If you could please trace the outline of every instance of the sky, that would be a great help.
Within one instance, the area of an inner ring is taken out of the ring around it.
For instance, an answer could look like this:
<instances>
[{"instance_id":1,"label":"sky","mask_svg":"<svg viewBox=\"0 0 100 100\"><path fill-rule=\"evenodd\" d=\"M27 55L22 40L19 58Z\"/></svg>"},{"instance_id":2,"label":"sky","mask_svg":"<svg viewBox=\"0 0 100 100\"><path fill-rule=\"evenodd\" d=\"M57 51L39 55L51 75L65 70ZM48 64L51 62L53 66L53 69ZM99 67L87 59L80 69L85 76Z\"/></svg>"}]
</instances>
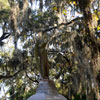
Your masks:
<instances>
[{"instance_id":1,"label":"sky","mask_svg":"<svg viewBox=\"0 0 100 100\"><path fill-rule=\"evenodd\" d=\"M0 92L0 98L5 95L5 93L8 89L9 88L4 85L6 84L0 84L1 91ZM6 98L6 100L7 100L7 99Z\"/></svg>"},{"instance_id":2,"label":"sky","mask_svg":"<svg viewBox=\"0 0 100 100\"><path fill-rule=\"evenodd\" d=\"M8 38L8 39L4 41L5 43L5 48L2 50L6 51L11 52L12 47L13 43L12 44L13 41L12 40ZM8 89L7 85L6 87L4 83L1 83L0 86L0 98L5 95L5 94ZM0 26L0 37L1 37L3 33L2 26L1 24ZM0 51L2 51L1 47L0 46ZM8 50L8 48L9 48L9 49ZM6 98L6 100L7 100L7 99Z\"/></svg>"},{"instance_id":3,"label":"sky","mask_svg":"<svg viewBox=\"0 0 100 100\"><path fill-rule=\"evenodd\" d=\"M1 37L3 33L2 29L2 25L0 25L0 37Z\"/></svg>"},{"instance_id":4,"label":"sky","mask_svg":"<svg viewBox=\"0 0 100 100\"><path fill-rule=\"evenodd\" d=\"M4 86L4 84L0 84L0 91L1 89L0 94L0 98L5 94L4 91L7 91L7 87ZM1 37L3 33L1 24L0 26L0 37Z\"/></svg>"}]
</instances>

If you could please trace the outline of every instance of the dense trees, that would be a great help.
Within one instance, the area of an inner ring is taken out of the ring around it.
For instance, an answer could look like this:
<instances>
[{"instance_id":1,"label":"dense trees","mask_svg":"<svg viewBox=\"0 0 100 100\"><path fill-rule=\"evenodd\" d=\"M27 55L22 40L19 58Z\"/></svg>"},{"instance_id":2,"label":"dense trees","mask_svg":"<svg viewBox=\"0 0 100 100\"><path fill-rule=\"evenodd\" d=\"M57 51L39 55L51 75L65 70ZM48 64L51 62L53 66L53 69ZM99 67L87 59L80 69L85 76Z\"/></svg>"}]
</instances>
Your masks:
<instances>
[{"instance_id":1,"label":"dense trees","mask_svg":"<svg viewBox=\"0 0 100 100\"><path fill-rule=\"evenodd\" d=\"M48 60L50 68L50 78L55 81L58 91L66 97L72 100L100 100L99 92L100 78L99 80L100 72L99 74L100 67L99 69L100 53L100 34L99 36L100 30L100 0L3 0L6 2L0 1L0 21L3 32L2 36L0 38L0 44L1 48L0 53L0 83L2 83L9 87L5 97L2 97L7 99L7 95L9 96L9 100L24 100L34 93L40 77L38 70L36 66L36 60L34 54L35 45L38 41L40 46L41 44L46 43L46 48L48 56ZM10 41L10 46L9 44Z\"/></svg>"}]
</instances>

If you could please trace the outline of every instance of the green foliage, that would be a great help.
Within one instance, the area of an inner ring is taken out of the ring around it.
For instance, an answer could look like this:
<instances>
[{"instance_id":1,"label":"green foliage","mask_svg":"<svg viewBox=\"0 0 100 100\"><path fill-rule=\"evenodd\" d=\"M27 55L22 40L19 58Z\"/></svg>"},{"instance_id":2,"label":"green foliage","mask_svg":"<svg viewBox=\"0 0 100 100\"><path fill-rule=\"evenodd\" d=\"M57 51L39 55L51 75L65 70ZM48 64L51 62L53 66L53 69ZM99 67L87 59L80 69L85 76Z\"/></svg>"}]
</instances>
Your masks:
<instances>
[{"instance_id":1,"label":"green foliage","mask_svg":"<svg viewBox=\"0 0 100 100\"><path fill-rule=\"evenodd\" d=\"M82 94L76 94L76 95L73 100L86 100L86 94L80 95Z\"/></svg>"},{"instance_id":2,"label":"green foliage","mask_svg":"<svg viewBox=\"0 0 100 100\"><path fill-rule=\"evenodd\" d=\"M90 4L95 4L89 0L53 0L55 1L50 0L46 0L42 6L42 0L41 1L41 7L33 10L31 7L34 2L30 4L28 6L26 0L20 1L22 0L16 0L16 2L13 0L9 0L10 7L7 0L0 0L0 22L2 23L3 33L11 33L11 37L5 40L13 39L12 45L14 46L16 41L17 45L16 48L8 48L6 43L0 50L0 83L5 83L9 88L6 94L7 96L9 93L10 97L9 100L25 100L31 95L36 93L37 84L39 79L39 71L36 65L40 65L39 60L40 58L39 53L41 48L43 48L41 54L43 59L41 61L45 61L45 52L43 51L44 47L45 47L47 51L48 57L48 62L50 66L50 79L54 80L59 93L72 100L86 100L87 96L90 92L97 94L99 92L95 91L97 88L93 90L92 86L94 83L94 87L98 87L97 86L95 79L96 74L99 69L99 64L100 42L98 39L100 40L99 33L95 32L100 30L97 13L97 10L95 13L95 9L91 8ZM83 17L81 18L76 18L75 12ZM93 22L97 22L98 25L93 26L89 26ZM89 21L91 14L93 14L92 18L95 20ZM13 52L6 53L8 49L12 50ZM38 44L39 46L38 48L36 41L39 40ZM92 9L93 13L89 10ZM46 47L44 45L46 41ZM96 60L96 66L94 65ZM42 62L43 65L46 62ZM74 19L73 20L73 15L74 14Z\"/></svg>"},{"instance_id":3,"label":"green foliage","mask_svg":"<svg viewBox=\"0 0 100 100\"><path fill-rule=\"evenodd\" d=\"M3 20L8 20L10 12L10 4L9 6L8 0L2 0L4 1L0 0L0 22L3 22Z\"/></svg>"},{"instance_id":4,"label":"green foliage","mask_svg":"<svg viewBox=\"0 0 100 100\"><path fill-rule=\"evenodd\" d=\"M9 9L10 7L9 2L8 4L8 0L0 0L0 10L3 9Z\"/></svg>"}]
</instances>

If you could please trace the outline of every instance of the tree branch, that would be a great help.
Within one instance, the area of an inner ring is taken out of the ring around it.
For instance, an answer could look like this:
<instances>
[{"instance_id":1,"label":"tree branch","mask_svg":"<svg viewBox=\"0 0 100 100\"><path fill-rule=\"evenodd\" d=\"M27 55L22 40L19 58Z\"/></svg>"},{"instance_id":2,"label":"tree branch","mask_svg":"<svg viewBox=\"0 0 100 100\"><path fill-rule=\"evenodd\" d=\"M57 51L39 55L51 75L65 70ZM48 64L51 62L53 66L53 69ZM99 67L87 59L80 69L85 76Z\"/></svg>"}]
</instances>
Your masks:
<instances>
[{"instance_id":1,"label":"tree branch","mask_svg":"<svg viewBox=\"0 0 100 100\"><path fill-rule=\"evenodd\" d=\"M74 19L67 23L62 23L57 26L56 26L42 30L37 31L40 32L44 32L42 33L49 31L54 30L52 29L56 29L63 25L66 25L67 26L71 24L75 24L73 23L78 20L83 20L83 17L78 17Z\"/></svg>"},{"instance_id":2,"label":"tree branch","mask_svg":"<svg viewBox=\"0 0 100 100\"><path fill-rule=\"evenodd\" d=\"M24 70L22 69L21 69L12 75L8 75L4 76L5 75L0 75L0 79L6 79L11 78L15 76L17 76L17 74L18 74L22 71Z\"/></svg>"},{"instance_id":3,"label":"tree branch","mask_svg":"<svg viewBox=\"0 0 100 100\"><path fill-rule=\"evenodd\" d=\"M10 35L10 33L3 33L3 34L0 38L0 42L5 39L9 37Z\"/></svg>"},{"instance_id":4,"label":"tree branch","mask_svg":"<svg viewBox=\"0 0 100 100\"><path fill-rule=\"evenodd\" d=\"M25 70L26 74L26 75L29 79L30 80L33 82L39 83L39 81L37 80L32 79L34 78L29 77L26 71Z\"/></svg>"}]
</instances>

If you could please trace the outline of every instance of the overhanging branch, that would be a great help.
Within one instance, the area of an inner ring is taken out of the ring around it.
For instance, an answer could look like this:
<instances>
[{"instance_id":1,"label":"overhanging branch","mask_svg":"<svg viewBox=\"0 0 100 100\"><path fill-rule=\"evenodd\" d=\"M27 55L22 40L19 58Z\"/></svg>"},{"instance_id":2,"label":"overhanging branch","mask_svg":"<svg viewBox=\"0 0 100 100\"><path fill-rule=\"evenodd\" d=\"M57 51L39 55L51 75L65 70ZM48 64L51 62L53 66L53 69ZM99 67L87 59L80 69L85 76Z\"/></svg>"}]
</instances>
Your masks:
<instances>
[{"instance_id":1,"label":"overhanging branch","mask_svg":"<svg viewBox=\"0 0 100 100\"><path fill-rule=\"evenodd\" d=\"M21 69L12 75L7 75L3 76L5 75L0 75L0 79L6 79L11 78L18 75L22 70L23 72L23 69Z\"/></svg>"},{"instance_id":2,"label":"overhanging branch","mask_svg":"<svg viewBox=\"0 0 100 100\"><path fill-rule=\"evenodd\" d=\"M37 31L40 32L44 32L42 33L46 32L51 31L51 30L59 28L59 27L64 25L68 26L68 25L76 23L74 22L78 20L83 20L83 17L78 17L74 19L67 23L62 23L57 26L56 26L42 30Z\"/></svg>"},{"instance_id":3,"label":"overhanging branch","mask_svg":"<svg viewBox=\"0 0 100 100\"><path fill-rule=\"evenodd\" d=\"M3 33L3 34L0 38L0 42L5 39L9 37L10 35L10 33Z\"/></svg>"},{"instance_id":4,"label":"overhanging branch","mask_svg":"<svg viewBox=\"0 0 100 100\"><path fill-rule=\"evenodd\" d=\"M33 82L39 83L38 80L35 79L35 80L27 75L29 74L25 71L26 75L27 78L28 76L28 79L32 81Z\"/></svg>"}]
</instances>

